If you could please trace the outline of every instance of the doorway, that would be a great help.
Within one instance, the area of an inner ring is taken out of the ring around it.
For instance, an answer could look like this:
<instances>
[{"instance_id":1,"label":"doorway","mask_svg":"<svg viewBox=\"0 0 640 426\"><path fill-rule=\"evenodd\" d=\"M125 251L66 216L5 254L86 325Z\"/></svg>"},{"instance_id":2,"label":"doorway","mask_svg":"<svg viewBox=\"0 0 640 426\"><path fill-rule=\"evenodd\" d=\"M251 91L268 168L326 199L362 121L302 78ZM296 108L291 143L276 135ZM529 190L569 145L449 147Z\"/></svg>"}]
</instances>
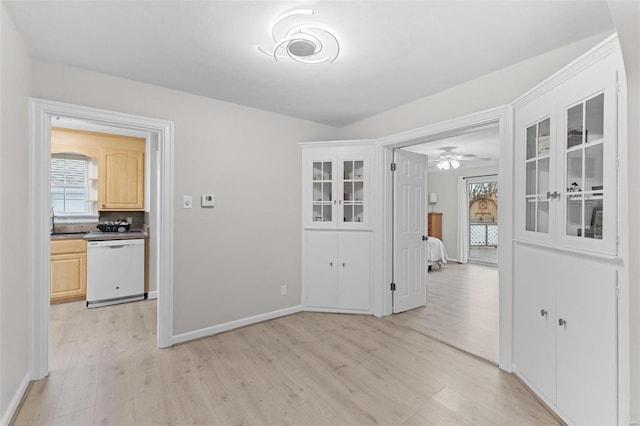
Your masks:
<instances>
[{"instance_id":1,"label":"doorway","mask_svg":"<svg viewBox=\"0 0 640 426\"><path fill-rule=\"evenodd\" d=\"M499 246L507 246L512 239L511 193L513 182L512 110L508 107L500 107L424 127L400 134L388 136L380 139L380 167L384 172L381 188L382 198L378 227L384 233L377 243L381 254L379 292L379 315L390 315L393 311L393 293L387 283L393 282L393 223L393 173L389 165L393 162L393 150L436 141L465 134L491 126L497 126L499 135L499 161L501 165L498 180L503 195L501 201L504 205L499 225ZM511 372L512 347L512 277L511 254L508 249L498 252L499 259L498 266L499 321L498 334L498 367ZM444 201L442 194L438 194L438 211ZM458 193L454 190L449 193L456 202ZM454 219L454 234L457 225ZM447 227L443 225L443 235Z\"/></svg>"},{"instance_id":2,"label":"doorway","mask_svg":"<svg viewBox=\"0 0 640 426\"><path fill-rule=\"evenodd\" d=\"M50 305L49 293L50 273L50 218L47 213L51 205L50 194L51 121L53 117L63 117L73 120L77 120L94 125L148 133L157 146L156 162L151 168L152 172L150 181L156 183L155 204L151 209L153 218L150 222L156 224L150 230L151 239L157 241L157 259L155 271L158 283L157 342L159 347L167 347L172 345L173 243L172 227L173 221L173 122L74 105L37 99L30 99L30 140L29 181L32 190L29 195L29 221L30 225L29 242L30 274L28 283L29 305L29 367L32 379L37 380L47 376L49 371L49 327Z\"/></svg>"},{"instance_id":3,"label":"doorway","mask_svg":"<svg viewBox=\"0 0 640 426\"><path fill-rule=\"evenodd\" d=\"M496 174L487 176L471 177L466 178L466 187L468 206L468 258L470 262L492 265L498 265L498 179Z\"/></svg>"}]
</instances>

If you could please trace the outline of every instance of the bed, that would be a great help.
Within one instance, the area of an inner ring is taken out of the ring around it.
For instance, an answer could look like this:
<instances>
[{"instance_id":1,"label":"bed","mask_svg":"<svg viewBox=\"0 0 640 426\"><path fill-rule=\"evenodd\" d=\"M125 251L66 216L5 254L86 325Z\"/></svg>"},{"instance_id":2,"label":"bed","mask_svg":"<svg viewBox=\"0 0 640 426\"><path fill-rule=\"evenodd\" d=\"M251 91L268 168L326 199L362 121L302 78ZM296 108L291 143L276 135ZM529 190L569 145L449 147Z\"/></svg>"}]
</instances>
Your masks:
<instances>
[{"instance_id":1,"label":"bed","mask_svg":"<svg viewBox=\"0 0 640 426\"><path fill-rule=\"evenodd\" d=\"M439 269L442 265L447 263L448 254L445 246L441 240L435 237L429 236L428 239L428 248L427 259L428 269L431 270L432 266L437 265Z\"/></svg>"}]
</instances>

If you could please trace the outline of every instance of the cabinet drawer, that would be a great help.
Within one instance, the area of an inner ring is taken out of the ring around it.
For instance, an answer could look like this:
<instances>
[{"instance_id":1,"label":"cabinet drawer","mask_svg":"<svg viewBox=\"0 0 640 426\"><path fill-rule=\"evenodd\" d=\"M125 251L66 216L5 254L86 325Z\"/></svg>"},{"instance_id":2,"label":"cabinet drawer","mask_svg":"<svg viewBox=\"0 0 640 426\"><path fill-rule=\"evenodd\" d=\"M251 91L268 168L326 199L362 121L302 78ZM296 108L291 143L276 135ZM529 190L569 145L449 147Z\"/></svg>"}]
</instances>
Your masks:
<instances>
[{"instance_id":1,"label":"cabinet drawer","mask_svg":"<svg viewBox=\"0 0 640 426\"><path fill-rule=\"evenodd\" d=\"M86 253L86 241L83 239L71 239L69 240L57 240L51 241L51 254L53 255L57 254L76 253Z\"/></svg>"}]
</instances>

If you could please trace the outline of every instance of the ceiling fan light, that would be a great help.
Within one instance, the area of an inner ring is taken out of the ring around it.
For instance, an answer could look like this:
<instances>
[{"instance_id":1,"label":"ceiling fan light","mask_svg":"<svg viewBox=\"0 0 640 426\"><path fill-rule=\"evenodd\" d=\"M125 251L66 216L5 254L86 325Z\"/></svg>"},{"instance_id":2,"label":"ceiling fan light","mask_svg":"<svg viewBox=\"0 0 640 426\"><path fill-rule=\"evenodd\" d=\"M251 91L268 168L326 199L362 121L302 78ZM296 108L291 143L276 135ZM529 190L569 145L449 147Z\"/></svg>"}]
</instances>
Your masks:
<instances>
[{"instance_id":1,"label":"ceiling fan light","mask_svg":"<svg viewBox=\"0 0 640 426\"><path fill-rule=\"evenodd\" d=\"M454 159L449 161L451 165L454 169L457 169L460 165L459 161L458 161Z\"/></svg>"},{"instance_id":2,"label":"ceiling fan light","mask_svg":"<svg viewBox=\"0 0 640 426\"><path fill-rule=\"evenodd\" d=\"M448 160L443 160L441 163L442 167L440 168L443 170L449 170L451 166Z\"/></svg>"}]
</instances>

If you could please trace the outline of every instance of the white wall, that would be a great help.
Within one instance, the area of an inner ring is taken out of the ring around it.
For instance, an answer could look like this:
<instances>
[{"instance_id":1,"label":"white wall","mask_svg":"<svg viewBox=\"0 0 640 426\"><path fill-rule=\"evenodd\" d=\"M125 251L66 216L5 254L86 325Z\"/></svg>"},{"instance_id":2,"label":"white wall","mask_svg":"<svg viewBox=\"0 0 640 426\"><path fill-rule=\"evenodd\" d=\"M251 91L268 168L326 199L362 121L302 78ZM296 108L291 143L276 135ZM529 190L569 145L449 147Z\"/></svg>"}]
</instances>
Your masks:
<instances>
[{"instance_id":1,"label":"white wall","mask_svg":"<svg viewBox=\"0 0 640 426\"><path fill-rule=\"evenodd\" d=\"M347 126L341 129L341 139L375 138L393 134L458 117L510 103L518 97L572 61L604 39L609 33L588 38L494 72L443 91Z\"/></svg>"},{"instance_id":2,"label":"white wall","mask_svg":"<svg viewBox=\"0 0 640 426\"><path fill-rule=\"evenodd\" d=\"M174 335L196 330L300 304L300 177L297 142L337 138L336 130L330 127L259 110L61 65L33 61L33 96L42 98L169 120L175 122L175 240ZM201 193L213 193L216 197L216 207L212 209L199 209L199 198ZM193 195L195 209L182 209L182 195ZM280 296L280 287L283 283L288 286L287 296Z\"/></svg>"},{"instance_id":3,"label":"white wall","mask_svg":"<svg viewBox=\"0 0 640 426\"><path fill-rule=\"evenodd\" d=\"M443 213L442 220L442 232L443 236L442 240L448 252L450 259L457 259L458 242L457 239L457 214L458 210L457 179L460 176L477 176L498 173L498 166L462 169L443 171L436 171L428 173L428 192L436 192L438 195L438 202L433 207L433 211ZM429 211L431 211L432 206L429 206Z\"/></svg>"},{"instance_id":4,"label":"white wall","mask_svg":"<svg viewBox=\"0 0 640 426\"><path fill-rule=\"evenodd\" d=\"M640 265L636 260L640 258L640 223L637 219L637 213L640 209L640 193L636 182L640 182L640 167L634 166L640 159L640 120L636 119L640 116L640 3L636 2L616 1L609 1L609 6L619 37L624 58L628 89L628 164L628 178L630 183L628 203L629 215L629 260L629 266L630 356L631 364L630 391L631 411L630 416L631 424L638 424L640 420L640 350Z\"/></svg>"},{"instance_id":5,"label":"white wall","mask_svg":"<svg viewBox=\"0 0 640 426\"><path fill-rule=\"evenodd\" d=\"M28 119L28 102L30 79L30 62L25 45L7 14L2 3L0 9L0 196L0 423L9 420L9 409L15 409L15 404L21 396L19 392L27 375L27 212Z\"/></svg>"}]
</instances>

